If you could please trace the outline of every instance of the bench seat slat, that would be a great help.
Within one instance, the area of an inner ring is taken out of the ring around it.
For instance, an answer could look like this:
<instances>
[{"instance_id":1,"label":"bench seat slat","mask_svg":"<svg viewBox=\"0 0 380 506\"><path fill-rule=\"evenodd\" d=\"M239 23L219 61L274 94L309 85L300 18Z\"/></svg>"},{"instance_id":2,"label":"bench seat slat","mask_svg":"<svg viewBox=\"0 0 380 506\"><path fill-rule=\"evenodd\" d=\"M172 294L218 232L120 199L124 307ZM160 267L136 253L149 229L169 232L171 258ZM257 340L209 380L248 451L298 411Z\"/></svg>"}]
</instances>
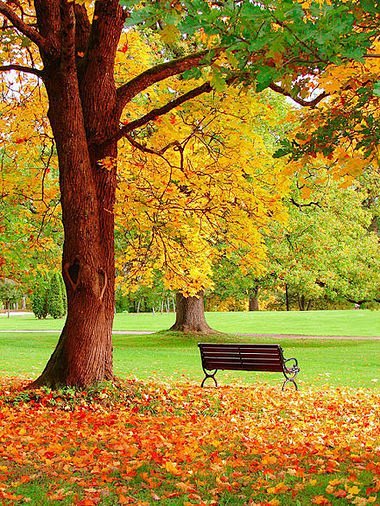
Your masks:
<instances>
[{"instance_id":1,"label":"bench seat slat","mask_svg":"<svg viewBox=\"0 0 380 506\"><path fill-rule=\"evenodd\" d=\"M257 371L280 372L284 371L281 365L277 364L261 363L263 364L241 364L237 362L234 363L230 362L215 362L213 363L208 363L204 367L208 370L212 370L216 369L221 370L234 370Z\"/></svg>"},{"instance_id":2,"label":"bench seat slat","mask_svg":"<svg viewBox=\"0 0 380 506\"><path fill-rule=\"evenodd\" d=\"M201 349L204 351L219 351L217 352L226 351L237 351L241 350L248 351L253 351L260 350L265 351L274 350L278 350L278 345L229 345L231 346L216 344L204 344L206 345L201 344Z\"/></svg>"},{"instance_id":3,"label":"bench seat slat","mask_svg":"<svg viewBox=\"0 0 380 506\"><path fill-rule=\"evenodd\" d=\"M281 363L281 358L273 356L269 356L263 357L264 356L252 357L246 357L246 358L235 356L229 356L225 355L223 356L203 356L203 361L226 360L237 361L243 364L246 363L259 363L272 362Z\"/></svg>"},{"instance_id":4,"label":"bench seat slat","mask_svg":"<svg viewBox=\"0 0 380 506\"><path fill-rule=\"evenodd\" d=\"M280 357L265 357L261 356L257 357L250 357L244 358L240 357L222 356L216 357L218 356L211 357L205 356L207 357L203 357L203 361L206 362L229 361L234 362L238 362L242 364L268 363L282 363Z\"/></svg>"}]
</instances>

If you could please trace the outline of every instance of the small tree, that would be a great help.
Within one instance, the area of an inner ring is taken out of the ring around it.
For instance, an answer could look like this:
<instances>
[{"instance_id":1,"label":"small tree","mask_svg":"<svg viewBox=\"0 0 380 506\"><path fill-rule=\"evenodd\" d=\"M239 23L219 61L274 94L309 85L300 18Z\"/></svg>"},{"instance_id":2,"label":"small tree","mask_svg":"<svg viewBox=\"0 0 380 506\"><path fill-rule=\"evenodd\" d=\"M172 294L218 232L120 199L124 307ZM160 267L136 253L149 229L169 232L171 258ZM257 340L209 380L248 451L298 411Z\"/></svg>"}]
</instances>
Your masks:
<instances>
[{"instance_id":1,"label":"small tree","mask_svg":"<svg viewBox=\"0 0 380 506\"><path fill-rule=\"evenodd\" d=\"M61 274L57 272L61 290L62 300L64 310L64 314L68 313L67 312L67 299L66 290L63 278Z\"/></svg>"},{"instance_id":2,"label":"small tree","mask_svg":"<svg viewBox=\"0 0 380 506\"><path fill-rule=\"evenodd\" d=\"M62 291L62 283L60 274L56 271L51 277L49 287L47 293L47 310L50 315L55 319L63 317L65 314L65 310L64 297Z\"/></svg>"},{"instance_id":3,"label":"small tree","mask_svg":"<svg viewBox=\"0 0 380 506\"><path fill-rule=\"evenodd\" d=\"M5 308L8 312L8 316L9 318L9 313L12 304L16 303L21 297L21 293L19 285L14 281L10 279L5 278L0 280L0 301L4 304Z\"/></svg>"},{"instance_id":4,"label":"small tree","mask_svg":"<svg viewBox=\"0 0 380 506\"><path fill-rule=\"evenodd\" d=\"M47 279L41 275L37 277L32 296L31 301L32 299L32 310L34 314L38 319L42 319L46 318L48 314L47 293Z\"/></svg>"}]
</instances>

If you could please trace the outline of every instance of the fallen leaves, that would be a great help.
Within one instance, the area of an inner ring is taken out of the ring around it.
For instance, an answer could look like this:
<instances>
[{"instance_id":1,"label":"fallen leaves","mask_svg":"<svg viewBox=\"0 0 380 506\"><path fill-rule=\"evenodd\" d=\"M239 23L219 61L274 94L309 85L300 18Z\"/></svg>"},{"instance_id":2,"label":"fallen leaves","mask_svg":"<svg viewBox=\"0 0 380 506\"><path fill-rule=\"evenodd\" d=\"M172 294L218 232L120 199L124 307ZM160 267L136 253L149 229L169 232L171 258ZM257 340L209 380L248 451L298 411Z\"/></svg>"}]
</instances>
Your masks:
<instances>
[{"instance_id":1,"label":"fallen leaves","mask_svg":"<svg viewBox=\"0 0 380 506\"><path fill-rule=\"evenodd\" d=\"M192 385L159 385L126 380L117 387L105 386L86 392L70 389L54 392L45 389L26 391L9 381L0 386L0 502L6 505L33 501L32 492L38 485L47 502L51 501L86 506L101 504L149 504L174 500L179 504L219 504L233 497L233 504L334 504L340 501L361 506L376 503L380 489L379 434L379 395L373 390L325 389L310 388L300 392L281 392L277 388L260 384L250 387L202 388Z\"/></svg>"}]
</instances>

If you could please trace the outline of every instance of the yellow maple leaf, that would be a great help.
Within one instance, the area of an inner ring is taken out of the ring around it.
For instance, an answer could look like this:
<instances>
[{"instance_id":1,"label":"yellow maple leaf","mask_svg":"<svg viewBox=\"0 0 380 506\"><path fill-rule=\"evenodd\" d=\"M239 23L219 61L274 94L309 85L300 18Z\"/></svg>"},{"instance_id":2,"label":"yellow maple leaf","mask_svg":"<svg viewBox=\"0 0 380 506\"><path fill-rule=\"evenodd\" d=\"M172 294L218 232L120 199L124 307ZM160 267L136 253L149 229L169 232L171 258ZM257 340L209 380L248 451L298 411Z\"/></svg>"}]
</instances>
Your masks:
<instances>
[{"instance_id":1,"label":"yellow maple leaf","mask_svg":"<svg viewBox=\"0 0 380 506\"><path fill-rule=\"evenodd\" d=\"M182 474L180 470L177 468L177 464L173 462L169 461L168 461L166 462L165 462L164 466L166 470L167 471L172 474L178 476Z\"/></svg>"},{"instance_id":2,"label":"yellow maple leaf","mask_svg":"<svg viewBox=\"0 0 380 506\"><path fill-rule=\"evenodd\" d=\"M359 494L360 490L361 489L357 486L355 485L353 486L348 488L347 490L349 494L354 495L355 495Z\"/></svg>"}]
</instances>

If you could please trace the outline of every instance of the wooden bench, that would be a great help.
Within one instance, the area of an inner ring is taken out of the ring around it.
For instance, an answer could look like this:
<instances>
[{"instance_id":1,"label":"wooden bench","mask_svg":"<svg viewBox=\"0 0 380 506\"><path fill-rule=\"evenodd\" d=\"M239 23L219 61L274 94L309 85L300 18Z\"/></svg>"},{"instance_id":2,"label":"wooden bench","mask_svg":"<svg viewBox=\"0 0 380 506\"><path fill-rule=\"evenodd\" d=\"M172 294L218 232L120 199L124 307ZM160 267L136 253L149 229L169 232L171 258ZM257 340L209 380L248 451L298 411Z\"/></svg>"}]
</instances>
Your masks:
<instances>
[{"instance_id":1,"label":"wooden bench","mask_svg":"<svg viewBox=\"0 0 380 506\"><path fill-rule=\"evenodd\" d=\"M212 378L217 386L217 382L215 376L218 370L234 370L257 371L282 372L285 377L282 387L282 391L289 382L294 384L296 391L298 389L295 378L299 371L297 359L293 358L285 359L283 353L281 346L277 344L260 344L198 343L201 355L202 365L205 376L201 384L202 388L207 378Z\"/></svg>"}]
</instances>

